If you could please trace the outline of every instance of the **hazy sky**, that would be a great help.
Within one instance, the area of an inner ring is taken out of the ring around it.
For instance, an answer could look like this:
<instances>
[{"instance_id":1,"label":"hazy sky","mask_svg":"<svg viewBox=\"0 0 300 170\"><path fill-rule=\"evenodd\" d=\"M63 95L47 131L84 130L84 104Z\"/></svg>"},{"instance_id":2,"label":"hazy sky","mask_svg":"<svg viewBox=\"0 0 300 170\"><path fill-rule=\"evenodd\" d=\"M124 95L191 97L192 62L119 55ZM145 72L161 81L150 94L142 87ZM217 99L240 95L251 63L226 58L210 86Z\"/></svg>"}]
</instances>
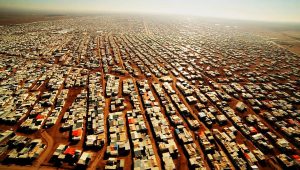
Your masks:
<instances>
[{"instance_id":1,"label":"hazy sky","mask_svg":"<svg viewBox=\"0 0 300 170\"><path fill-rule=\"evenodd\" d=\"M203 16L240 19L270 21L293 22L300 22L300 0L0 0L0 9L23 10L36 10L48 12L76 12L85 13L108 12L117 12L148 13L154 13L158 14L162 13L171 14L179 14Z\"/></svg>"}]
</instances>

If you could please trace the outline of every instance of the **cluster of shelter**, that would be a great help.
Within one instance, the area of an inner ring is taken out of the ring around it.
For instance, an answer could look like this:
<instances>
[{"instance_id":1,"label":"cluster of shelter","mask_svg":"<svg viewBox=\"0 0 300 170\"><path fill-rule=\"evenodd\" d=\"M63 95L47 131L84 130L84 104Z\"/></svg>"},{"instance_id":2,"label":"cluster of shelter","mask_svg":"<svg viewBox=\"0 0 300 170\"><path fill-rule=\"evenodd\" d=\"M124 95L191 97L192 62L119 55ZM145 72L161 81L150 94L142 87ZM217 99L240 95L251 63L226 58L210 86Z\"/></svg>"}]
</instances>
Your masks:
<instances>
[{"instance_id":1,"label":"cluster of shelter","mask_svg":"<svg viewBox=\"0 0 300 170\"><path fill-rule=\"evenodd\" d=\"M20 162L26 164L30 163L35 164L45 149L49 150L45 164L65 168L77 168L132 169L136 170L163 169L167 170L184 169L263 169L272 165L284 169L299 169L300 161L299 151L300 143L300 94L299 90L300 64L298 56L272 43L245 33L241 29L200 23L187 24L176 19L162 22L149 19L104 16L92 18L87 17L37 23L0 27L1 34L0 51L0 125L0 161L8 163ZM45 135L53 139L53 144L49 145ZM131 27L125 24L131 22Z\"/></svg>"}]
</instances>

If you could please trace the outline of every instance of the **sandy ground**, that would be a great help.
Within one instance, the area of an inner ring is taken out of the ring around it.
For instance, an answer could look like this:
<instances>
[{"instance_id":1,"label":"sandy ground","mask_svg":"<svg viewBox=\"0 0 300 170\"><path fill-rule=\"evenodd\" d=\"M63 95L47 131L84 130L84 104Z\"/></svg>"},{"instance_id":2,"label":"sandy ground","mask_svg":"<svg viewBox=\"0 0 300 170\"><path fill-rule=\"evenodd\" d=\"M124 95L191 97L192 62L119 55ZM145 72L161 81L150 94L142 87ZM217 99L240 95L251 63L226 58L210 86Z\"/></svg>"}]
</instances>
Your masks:
<instances>
[{"instance_id":1,"label":"sandy ground","mask_svg":"<svg viewBox=\"0 0 300 170\"><path fill-rule=\"evenodd\" d=\"M288 30L290 29L284 30L280 30L262 29L258 29L254 32L264 37L268 40L272 41L282 47L285 48L294 53L300 55L300 29L298 30Z\"/></svg>"},{"instance_id":2,"label":"sandy ground","mask_svg":"<svg viewBox=\"0 0 300 170\"><path fill-rule=\"evenodd\" d=\"M17 15L9 15L1 14L0 12L0 25L20 24L25 23L30 23L34 22L45 21L53 20L64 19L68 17L66 16L60 15L54 16L56 15L50 16L52 15L31 15L27 16Z\"/></svg>"}]
</instances>

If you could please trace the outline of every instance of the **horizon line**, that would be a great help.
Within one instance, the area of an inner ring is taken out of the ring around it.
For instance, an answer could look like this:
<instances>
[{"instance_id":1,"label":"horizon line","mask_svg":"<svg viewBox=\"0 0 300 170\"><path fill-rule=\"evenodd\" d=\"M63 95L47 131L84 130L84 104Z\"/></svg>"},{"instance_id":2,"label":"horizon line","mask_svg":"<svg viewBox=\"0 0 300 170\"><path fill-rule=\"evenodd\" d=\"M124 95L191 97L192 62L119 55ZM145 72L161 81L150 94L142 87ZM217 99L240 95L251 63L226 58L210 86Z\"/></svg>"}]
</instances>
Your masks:
<instances>
[{"instance_id":1,"label":"horizon line","mask_svg":"<svg viewBox=\"0 0 300 170\"><path fill-rule=\"evenodd\" d=\"M259 19L243 18L225 17L215 16L211 16L196 14L184 14L168 12L164 13L147 12L133 11L117 11L113 10L99 11L85 11L87 12L79 11L59 11L47 10L43 11L38 9L28 10L30 9L15 9L1 8L0 6L0 13L5 14L12 16L17 14L21 14L25 16L38 14L45 15L53 15L72 16L76 15L80 16L91 15L96 15L111 14L115 15L127 14L135 16L170 16L191 17L195 18L199 17L199 18L223 20L235 21L254 22L264 23L293 24L300 24L300 21L293 21L273 20Z\"/></svg>"}]
</instances>

